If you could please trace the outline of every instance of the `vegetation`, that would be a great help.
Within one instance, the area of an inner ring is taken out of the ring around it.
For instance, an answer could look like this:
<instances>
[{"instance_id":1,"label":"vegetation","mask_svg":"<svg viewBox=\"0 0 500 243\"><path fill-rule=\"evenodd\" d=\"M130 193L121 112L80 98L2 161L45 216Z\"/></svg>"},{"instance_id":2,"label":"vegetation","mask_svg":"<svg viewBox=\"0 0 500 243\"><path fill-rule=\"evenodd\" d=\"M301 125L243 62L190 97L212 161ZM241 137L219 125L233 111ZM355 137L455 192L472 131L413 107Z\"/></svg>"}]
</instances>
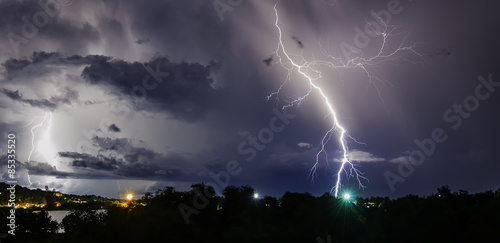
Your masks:
<instances>
[{"instance_id":1,"label":"vegetation","mask_svg":"<svg viewBox=\"0 0 500 243\"><path fill-rule=\"evenodd\" d=\"M92 195L81 195L63 194L59 192L46 190L36 189L34 190L16 185L15 190L16 201L15 202L18 207L38 208L42 208L45 210L65 210L81 208L83 204L87 204L82 207L96 209L109 207L112 204L116 202L116 200L108 199L104 197ZM7 207L10 193L7 189L9 185L0 181L0 207Z\"/></svg>"},{"instance_id":2,"label":"vegetation","mask_svg":"<svg viewBox=\"0 0 500 243\"><path fill-rule=\"evenodd\" d=\"M59 225L66 233L54 234L53 224L44 212L31 222L22 221L25 235L31 235L42 242L158 242L158 238L166 242L467 242L494 241L500 239L496 231L500 228L500 190L471 194L463 190L452 193L447 186L440 187L436 194L423 197L411 195L396 199L378 197L341 199L326 193L318 198L308 193L297 193L287 192L280 198L268 197L254 199L254 190L249 186L236 187L230 186L223 191L223 196L217 196L211 187L201 184L194 184L189 192L177 192L171 186L152 194L147 194L139 200L130 202L129 208L111 207L105 212L83 209L73 210ZM188 224L179 208L182 203L195 209L189 217ZM30 226L38 223L40 227Z\"/></svg>"}]
</instances>

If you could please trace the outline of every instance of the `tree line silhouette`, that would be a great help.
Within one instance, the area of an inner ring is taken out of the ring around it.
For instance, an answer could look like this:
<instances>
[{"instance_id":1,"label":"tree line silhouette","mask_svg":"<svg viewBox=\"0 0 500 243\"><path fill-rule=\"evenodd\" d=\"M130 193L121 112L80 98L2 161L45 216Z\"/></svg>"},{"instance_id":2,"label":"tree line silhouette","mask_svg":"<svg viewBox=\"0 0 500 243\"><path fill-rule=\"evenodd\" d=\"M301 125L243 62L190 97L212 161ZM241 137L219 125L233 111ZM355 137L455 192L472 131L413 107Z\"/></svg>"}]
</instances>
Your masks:
<instances>
[{"instance_id":1,"label":"tree line silhouette","mask_svg":"<svg viewBox=\"0 0 500 243\"><path fill-rule=\"evenodd\" d=\"M4 242L21 242L20 239L39 242L222 242L471 242L489 241L500 238L497 232L500 228L500 190L471 194L463 190L452 193L448 185L438 188L437 193L426 196L408 195L402 198L392 199L387 197L353 198L349 200L334 197L327 193L318 197L305 193L286 192L281 198L270 197L254 198L254 189L249 186L229 186L224 189L222 196L216 195L212 187L203 184L193 184L190 191L185 192L177 191L172 187L167 187L153 194L147 193L141 199L132 201L127 208L109 207L105 213L82 207L74 210L58 225L44 212L36 214L26 211L18 214L19 222L18 236L6 238ZM211 192L208 204L196 214L192 214L188 225L178 207L182 204L190 205L197 194ZM56 234L57 227L61 227L65 232ZM2 217L6 218L6 211L2 210ZM5 226L1 225L2 231L6 232Z\"/></svg>"}]
</instances>

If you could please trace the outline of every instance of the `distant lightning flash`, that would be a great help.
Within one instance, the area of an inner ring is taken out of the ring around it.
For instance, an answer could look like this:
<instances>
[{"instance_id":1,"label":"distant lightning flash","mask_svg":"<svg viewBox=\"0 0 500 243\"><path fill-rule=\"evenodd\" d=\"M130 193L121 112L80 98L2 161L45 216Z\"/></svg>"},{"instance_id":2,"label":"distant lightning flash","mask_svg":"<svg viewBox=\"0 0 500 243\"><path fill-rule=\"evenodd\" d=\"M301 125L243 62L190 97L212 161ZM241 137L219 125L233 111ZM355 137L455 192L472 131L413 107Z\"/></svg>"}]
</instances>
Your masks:
<instances>
[{"instance_id":1,"label":"distant lightning flash","mask_svg":"<svg viewBox=\"0 0 500 243\"><path fill-rule=\"evenodd\" d=\"M39 134L38 129L44 125L46 123L47 123L47 127L45 131L46 132L42 134L42 139L40 143L44 143L48 142L47 139L49 136L50 130L52 126L52 112L45 112L44 116L43 117L39 116L34 117L29 123L22 127L28 127L32 125L30 129L31 139L31 148L26 162L30 162L32 158L34 152L37 147L36 143L37 139L37 135ZM28 180L31 185L31 182L29 174L28 175ZM34 122L38 120L41 120L37 123ZM47 149L46 147L43 149Z\"/></svg>"},{"instance_id":2,"label":"distant lightning flash","mask_svg":"<svg viewBox=\"0 0 500 243\"><path fill-rule=\"evenodd\" d=\"M349 60L345 61L326 52L324 48L320 45L321 52L328 58L333 60L327 61L322 61L318 60L308 61L301 55L293 54L288 53L282 41L282 31L279 25L279 16L276 3L274 6L275 16L275 26L279 35L279 42L275 53L278 57L278 61L288 72L286 80L279 86L278 90L270 94L267 98L268 100L275 96L277 101L282 88L291 80L291 76L294 71L300 74L309 85L309 90L302 96L294 99L283 106L283 109L296 105L300 107L300 103L314 91L318 93L326 105L328 113L326 117L331 116L332 120L332 126L324 135L321 140L320 149L315 157L315 163L311 169L311 174L314 178L321 154L327 156L326 147L327 144L334 133L338 134L338 141L342 154L341 165L336 174L336 183L332 190L336 198L341 188L341 174L349 168L348 177L355 177L359 183L359 187L365 189L362 180L369 180L349 161L349 151L346 138L350 138L356 142L347 132L346 128L339 122L337 113L336 113L328 96L318 83L322 78L322 72L316 68L319 66L324 66L335 69L342 68L361 68L367 75L370 83L376 88L380 98L380 93L374 83L374 80L383 81L370 74L366 66L372 66L393 59L395 54L402 51L408 51L416 54L420 56L417 52L413 50L414 45L405 46L405 37L399 46L387 54L386 45L387 38L393 34L394 29L384 24L382 30L377 33L372 27L372 31L382 38L382 43L380 48L375 56L369 58L358 56ZM293 57L298 57L299 61L294 61Z\"/></svg>"},{"instance_id":3,"label":"distant lightning flash","mask_svg":"<svg viewBox=\"0 0 500 243\"><path fill-rule=\"evenodd\" d=\"M44 150L43 153L51 152L50 149L50 145L48 145L50 134L50 130L52 127L52 112L46 111L43 117L38 115L32 119L29 123L23 126L23 128L30 127L31 141L31 148L29 153L27 162L30 162L33 156L33 154L37 147L36 141L39 140L38 144L39 150ZM37 130L45 124L47 126L43 134ZM28 180L31 185L31 179L28 173ZM38 135L41 135L41 139L37 139ZM37 124L36 121L40 121Z\"/></svg>"},{"instance_id":4,"label":"distant lightning flash","mask_svg":"<svg viewBox=\"0 0 500 243\"><path fill-rule=\"evenodd\" d=\"M43 118L39 116L35 117L31 122L26 125L25 126L25 127L31 125L37 119L42 119L39 123L31 127L30 131L31 133L31 149L28 156L28 160L26 161L30 162L34 151L36 147L35 145L36 135L36 130L40 127L44 125L48 118L48 126L46 131L44 135L47 136L48 132L49 132L52 125L52 112L45 112L45 114Z\"/></svg>"}]
</instances>

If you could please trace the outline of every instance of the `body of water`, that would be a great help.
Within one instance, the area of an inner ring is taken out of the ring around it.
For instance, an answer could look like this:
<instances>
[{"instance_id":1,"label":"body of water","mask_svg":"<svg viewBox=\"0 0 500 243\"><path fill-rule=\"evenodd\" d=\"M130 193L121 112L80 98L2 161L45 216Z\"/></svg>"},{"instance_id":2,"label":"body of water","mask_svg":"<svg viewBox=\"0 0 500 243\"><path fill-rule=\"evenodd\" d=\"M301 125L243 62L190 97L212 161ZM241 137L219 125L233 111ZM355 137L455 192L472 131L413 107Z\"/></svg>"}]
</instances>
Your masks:
<instances>
[{"instance_id":1,"label":"body of water","mask_svg":"<svg viewBox=\"0 0 500 243\"><path fill-rule=\"evenodd\" d=\"M51 217L51 220L53 220L57 222L57 223L61 223L64 217L65 217L70 214L71 211L69 210L55 210L51 211L47 211L49 216ZM106 212L106 209L100 209L96 210L92 210L94 211L101 212ZM58 233L64 233L64 231L63 229L59 229ZM36 212L41 212L39 211L33 211Z\"/></svg>"}]
</instances>

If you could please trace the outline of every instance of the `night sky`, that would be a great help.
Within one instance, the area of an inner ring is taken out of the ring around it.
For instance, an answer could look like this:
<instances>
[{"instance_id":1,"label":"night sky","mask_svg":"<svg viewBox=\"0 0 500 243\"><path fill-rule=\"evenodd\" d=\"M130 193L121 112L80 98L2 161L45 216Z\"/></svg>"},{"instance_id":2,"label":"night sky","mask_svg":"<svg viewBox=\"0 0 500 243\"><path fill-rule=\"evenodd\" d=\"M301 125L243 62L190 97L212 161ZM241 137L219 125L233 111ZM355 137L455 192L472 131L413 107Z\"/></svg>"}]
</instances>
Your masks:
<instances>
[{"instance_id":1,"label":"night sky","mask_svg":"<svg viewBox=\"0 0 500 243\"><path fill-rule=\"evenodd\" d=\"M204 182L214 186L220 194L228 179L231 185L251 185L262 195L282 196L285 191L308 192L319 196L335 187L337 169L341 166L342 152L337 133L333 133L319 159L316 173L310 174L323 137L333 124L327 106L318 91L310 87L304 77L285 60L283 50L278 49L279 38L274 7L276 3L283 45L294 62L318 64L312 67L322 73L308 72L327 97L339 120L351 138L346 138L351 162L368 180L360 180L366 188L360 189L356 177L349 177L350 167L341 174L342 190L350 190L354 195L395 197L411 194L433 194L441 185L449 185L452 190L464 189L473 192L498 189L500 185L500 118L499 114L500 94L499 58L500 54L500 4L494 1L383 0L379 1L343 0L298 0L277 2L273 0L211 0L175 1L75 0L23 1L0 2L0 149L3 181L7 181L7 135L16 134L16 178L19 185L77 194L93 194L111 197L123 197L126 192L140 194L169 186L188 191L192 183ZM367 60L379 54L373 61L342 67L338 66L354 58ZM380 26L387 25L387 39L384 43L382 32L370 31L370 26ZM267 98L280 88L280 93ZM335 67L320 64L335 63Z\"/></svg>"}]
</instances>

